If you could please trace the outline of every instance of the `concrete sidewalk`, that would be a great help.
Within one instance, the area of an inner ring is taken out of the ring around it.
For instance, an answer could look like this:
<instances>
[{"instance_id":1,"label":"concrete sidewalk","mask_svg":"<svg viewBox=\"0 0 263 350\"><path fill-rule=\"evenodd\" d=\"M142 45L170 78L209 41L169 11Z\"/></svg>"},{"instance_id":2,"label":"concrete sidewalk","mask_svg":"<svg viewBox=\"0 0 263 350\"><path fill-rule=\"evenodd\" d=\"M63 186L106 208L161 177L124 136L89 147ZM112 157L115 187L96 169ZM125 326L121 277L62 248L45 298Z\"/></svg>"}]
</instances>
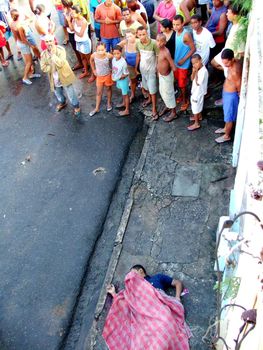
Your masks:
<instances>
[{"instance_id":1,"label":"concrete sidewalk","mask_svg":"<svg viewBox=\"0 0 263 350\"><path fill-rule=\"evenodd\" d=\"M186 319L194 335L191 340L191 349L206 350L207 346L202 342L202 338L215 314L215 293L213 289L215 282L213 269L214 258L215 235L219 217L227 213L230 192L233 180L233 170L230 163L231 159L232 143L227 143L219 145L215 143L215 129L223 125L222 110L210 108L205 111L201 129L190 133L186 128L189 123L189 113L168 124L160 120L155 124L146 118L146 122L149 126L148 134L138 166L135 173L133 184L116 238L115 246L105 282L105 285L112 281L119 289L123 287L124 276L129 270L131 266L138 263L144 265L149 274L162 272L181 280L189 290L189 294L182 298L186 313ZM85 349L107 349L101 336L104 322L111 303L110 299L103 290L98 304L92 333L87 339ZM214 101L206 101L206 107L212 106ZM221 92L218 88L217 95Z\"/></svg>"}]
</instances>

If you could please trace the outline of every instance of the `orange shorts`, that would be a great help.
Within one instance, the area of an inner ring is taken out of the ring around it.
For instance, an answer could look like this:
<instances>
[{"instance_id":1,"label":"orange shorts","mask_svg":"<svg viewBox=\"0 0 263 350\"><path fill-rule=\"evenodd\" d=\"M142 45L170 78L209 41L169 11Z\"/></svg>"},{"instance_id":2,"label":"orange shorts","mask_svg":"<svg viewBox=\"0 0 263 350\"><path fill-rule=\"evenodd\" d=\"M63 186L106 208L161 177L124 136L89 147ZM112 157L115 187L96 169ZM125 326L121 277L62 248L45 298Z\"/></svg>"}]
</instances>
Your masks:
<instances>
[{"instance_id":1,"label":"orange shorts","mask_svg":"<svg viewBox=\"0 0 263 350\"><path fill-rule=\"evenodd\" d=\"M109 74L105 76L97 76L96 81L96 85L99 86L103 86L101 85L108 87L113 85L114 84L112 79L111 74Z\"/></svg>"},{"instance_id":2,"label":"orange shorts","mask_svg":"<svg viewBox=\"0 0 263 350\"><path fill-rule=\"evenodd\" d=\"M188 74L188 69L184 69L180 68L177 67L177 69L174 73L174 76L178 83L178 87L181 88L185 88L187 86Z\"/></svg>"}]
</instances>

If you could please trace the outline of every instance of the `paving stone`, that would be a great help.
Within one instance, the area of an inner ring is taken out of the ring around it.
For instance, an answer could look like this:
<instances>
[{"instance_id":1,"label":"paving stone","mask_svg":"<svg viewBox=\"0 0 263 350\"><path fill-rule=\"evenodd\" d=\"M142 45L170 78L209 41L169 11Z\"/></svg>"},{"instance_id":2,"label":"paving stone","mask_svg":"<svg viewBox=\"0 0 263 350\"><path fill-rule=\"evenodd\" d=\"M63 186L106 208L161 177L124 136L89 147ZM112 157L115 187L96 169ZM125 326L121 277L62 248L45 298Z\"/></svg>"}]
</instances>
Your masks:
<instances>
[{"instance_id":1,"label":"paving stone","mask_svg":"<svg viewBox=\"0 0 263 350\"><path fill-rule=\"evenodd\" d=\"M199 197L201 178L201 170L199 165L178 165L176 169L176 173L174 181L172 191L172 195L174 196L187 197Z\"/></svg>"}]
</instances>

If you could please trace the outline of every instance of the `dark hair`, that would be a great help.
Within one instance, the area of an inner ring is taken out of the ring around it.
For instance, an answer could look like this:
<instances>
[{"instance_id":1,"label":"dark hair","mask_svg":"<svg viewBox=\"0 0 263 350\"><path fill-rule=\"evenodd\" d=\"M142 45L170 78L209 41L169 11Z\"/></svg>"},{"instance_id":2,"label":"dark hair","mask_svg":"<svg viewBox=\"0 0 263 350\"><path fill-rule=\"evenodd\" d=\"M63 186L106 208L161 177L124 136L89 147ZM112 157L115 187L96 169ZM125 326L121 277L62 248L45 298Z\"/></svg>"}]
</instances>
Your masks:
<instances>
[{"instance_id":1,"label":"dark hair","mask_svg":"<svg viewBox=\"0 0 263 350\"><path fill-rule=\"evenodd\" d=\"M147 275L146 270L142 265L138 264L135 265L131 267L131 270L134 269L138 271L138 270L142 269L145 274L146 275Z\"/></svg>"},{"instance_id":2,"label":"dark hair","mask_svg":"<svg viewBox=\"0 0 263 350\"><path fill-rule=\"evenodd\" d=\"M73 5L73 1L69 0L61 0L63 6L69 8L71 8Z\"/></svg>"},{"instance_id":3,"label":"dark hair","mask_svg":"<svg viewBox=\"0 0 263 350\"><path fill-rule=\"evenodd\" d=\"M229 9L231 10L234 15L239 15L241 12L241 6L238 5L230 4L228 8Z\"/></svg>"},{"instance_id":4,"label":"dark hair","mask_svg":"<svg viewBox=\"0 0 263 350\"><path fill-rule=\"evenodd\" d=\"M136 31L136 32L144 30L146 30L144 26L139 26Z\"/></svg>"},{"instance_id":5,"label":"dark hair","mask_svg":"<svg viewBox=\"0 0 263 350\"><path fill-rule=\"evenodd\" d=\"M180 20L182 24L184 21L184 20L183 16L179 15L176 15L174 18L174 20Z\"/></svg>"},{"instance_id":6,"label":"dark hair","mask_svg":"<svg viewBox=\"0 0 263 350\"><path fill-rule=\"evenodd\" d=\"M200 54L196 53L192 55L191 59L195 59L202 60L202 56L201 58Z\"/></svg>"},{"instance_id":7,"label":"dark hair","mask_svg":"<svg viewBox=\"0 0 263 350\"><path fill-rule=\"evenodd\" d=\"M130 13L130 9L128 7L124 7L121 11L122 12L129 11Z\"/></svg>"},{"instance_id":8,"label":"dark hair","mask_svg":"<svg viewBox=\"0 0 263 350\"><path fill-rule=\"evenodd\" d=\"M166 38L165 34L161 33L158 33L156 38L159 37L159 38L164 40L167 41Z\"/></svg>"},{"instance_id":9,"label":"dark hair","mask_svg":"<svg viewBox=\"0 0 263 350\"><path fill-rule=\"evenodd\" d=\"M161 22L160 20L160 23L164 28L167 28L172 29L173 27L172 21L169 21L171 20L165 18L165 20L164 18Z\"/></svg>"},{"instance_id":10,"label":"dark hair","mask_svg":"<svg viewBox=\"0 0 263 350\"><path fill-rule=\"evenodd\" d=\"M192 16L191 15L191 19L197 20L198 22L202 22L202 17L200 15L196 14Z\"/></svg>"},{"instance_id":11,"label":"dark hair","mask_svg":"<svg viewBox=\"0 0 263 350\"><path fill-rule=\"evenodd\" d=\"M35 13L37 14L41 14L41 13L45 12L45 6L42 4L38 4L35 9Z\"/></svg>"},{"instance_id":12,"label":"dark hair","mask_svg":"<svg viewBox=\"0 0 263 350\"><path fill-rule=\"evenodd\" d=\"M229 49L224 49L221 54L221 58L223 59L232 60L234 58L234 54L233 50Z\"/></svg>"},{"instance_id":13,"label":"dark hair","mask_svg":"<svg viewBox=\"0 0 263 350\"><path fill-rule=\"evenodd\" d=\"M79 5L74 5L73 7L72 5L72 10L74 10L77 14L81 14L82 10L81 12L81 9Z\"/></svg>"},{"instance_id":14,"label":"dark hair","mask_svg":"<svg viewBox=\"0 0 263 350\"><path fill-rule=\"evenodd\" d=\"M122 52L122 47L118 45L117 45L113 48L113 52L115 50L117 50L121 52Z\"/></svg>"}]
</instances>

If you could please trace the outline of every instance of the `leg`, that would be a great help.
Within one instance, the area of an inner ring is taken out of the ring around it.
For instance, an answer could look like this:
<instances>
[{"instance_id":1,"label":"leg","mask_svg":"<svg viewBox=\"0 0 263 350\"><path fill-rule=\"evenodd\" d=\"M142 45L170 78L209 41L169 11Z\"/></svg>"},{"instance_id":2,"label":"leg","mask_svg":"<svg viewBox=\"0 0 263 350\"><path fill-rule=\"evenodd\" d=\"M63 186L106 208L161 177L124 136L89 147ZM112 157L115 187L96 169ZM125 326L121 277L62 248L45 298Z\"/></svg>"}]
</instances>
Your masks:
<instances>
[{"instance_id":1,"label":"leg","mask_svg":"<svg viewBox=\"0 0 263 350\"><path fill-rule=\"evenodd\" d=\"M176 109L177 108L173 108L172 107L171 112L168 116L163 119L165 122L170 122L177 118Z\"/></svg>"},{"instance_id":2,"label":"leg","mask_svg":"<svg viewBox=\"0 0 263 350\"><path fill-rule=\"evenodd\" d=\"M75 109L79 109L79 101L73 86L72 84L66 87L64 87L64 89L66 92L68 98L71 104L74 108Z\"/></svg>"},{"instance_id":3,"label":"leg","mask_svg":"<svg viewBox=\"0 0 263 350\"><path fill-rule=\"evenodd\" d=\"M97 85L96 102L96 106L94 110L90 112L90 114L91 116L98 112L99 112L100 108L101 101L104 87L103 83L102 85Z\"/></svg>"},{"instance_id":4,"label":"leg","mask_svg":"<svg viewBox=\"0 0 263 350\"><path fill-rule=\"evenodd\" d=\"M152 119L154 120L158 120L159 116L157 112L157 98L156 94L150 94L150 96L152 104Z\"/></svg>"},{"instance_id":5,"label":"leg","mask_svg":"<svg viewBox=\"0 0 263 350\"><path fill-rule=\"evenodd\" d=\"M194 123L186 128L190 131L193 131L200 128L200 124L199 122L201 117L201 113L197 113L193 115L194 119Z\"/></svg>"},{"instance_id":6,"label":"leg","mask_svg":"<svg viewBox=\"0 0 263 350\"><path fill-rule=\"evenodd\" d=\"M26 80L28 81L29 79L29 75L31 74L32 64L33 64L32 57L31 53L29 54L23 54L23 56L25 64L24 72L23 81Z\"/></svg>"},{"instance_id":7,"label":"leg","mask_svg":"<svg viewBox=\"0 0 263 350\"><path fill-rule=\"evenodd\" d=\"M133 102L133 101L135 97L137 82L137 78L133 78L135 79L131 79L131 90L130 103Z\"/></svg>"},{"instance_id":8,"label":"leg","mask_svg":"<svg viewBox=\"0 0 263 350\"><path fill-rule=\"evenodd\" d=\"M1 47L0 50L0 60L3 67L7 67L9 64L9 62L4 59L3 49Z\"/></svg>"},{"instance_id":9,"label":"leg","mask_svg":"<svg viewBox=\"0 0 263 350\"><path fill-rule=\"evenodd\" d=\"M87 76L88 76L88 62L87 55L85 54L80 53L82 62L84 68L84 72L79 76L79 79L81 79Z\"/></svg>"},{"instance_id":10,"label":"leg","mask_svg":"<svg viewBox=\"0 0 263 350\"><path fill-rule=\"evenodd\" d=\"M231 132L233 128L234 123L232 122L226 122L225 125L225 131L224 138L227 140L231 139Z\"/></svg>"},{"instance_id":11,"label":"leg","mask_svg":"<svg viewBox=\"0 0 263 350\"><path fill-rule=\"evenodd\" d=\"M64 42L62 43L66 43L64 44L68 43L69 39L68 31L67 31L66 27L63 26L64 36Z\"/></svg>"},{"instance_id":12,"label":"leg","mask_svg":"<svg viewBox=\"0 0 263 350\"><path fill-rule=\"evenodd\" d=\"M5 46L8 52L8 55L7 59L11 58L13 55L11 50L10 45L8 41L7 39L6 44Z\"/></svg>"},{"instance_id":13,"label":"leg","mask_svg":"<svg viewBox=\"0 0 263 350\"><path fill-rule=\"evenodd\" d=\"M129 114L129 107L130 101L128 93L127 95L123 95L123 103L125 107L125 110L124 111L120 111L119 114L119 115L124 116L130 115Z\"/></svg>"},{"instance_id":14,"label":"leg","mask_svg":"<svg viewBox=\"0 0 263 350\"><path fill-rule=\"evenodd\" d=\"M57 112L61 111L62 109L66 107L66 98L64 94L63 88L62 86L60 87L55 87L55 91L54 92L56 97L59 102L59 103L56 108Z\"/></svg>"},{"instance_id":15,"label":"leg","mask_svg":"<svg viewBox=\"0 0 263 350\"><path fill-rule=\"evenodd\" d=\"M112 107L112 86L107 86L107 109L113 108Z\"/></svg>"}]
</instances>

